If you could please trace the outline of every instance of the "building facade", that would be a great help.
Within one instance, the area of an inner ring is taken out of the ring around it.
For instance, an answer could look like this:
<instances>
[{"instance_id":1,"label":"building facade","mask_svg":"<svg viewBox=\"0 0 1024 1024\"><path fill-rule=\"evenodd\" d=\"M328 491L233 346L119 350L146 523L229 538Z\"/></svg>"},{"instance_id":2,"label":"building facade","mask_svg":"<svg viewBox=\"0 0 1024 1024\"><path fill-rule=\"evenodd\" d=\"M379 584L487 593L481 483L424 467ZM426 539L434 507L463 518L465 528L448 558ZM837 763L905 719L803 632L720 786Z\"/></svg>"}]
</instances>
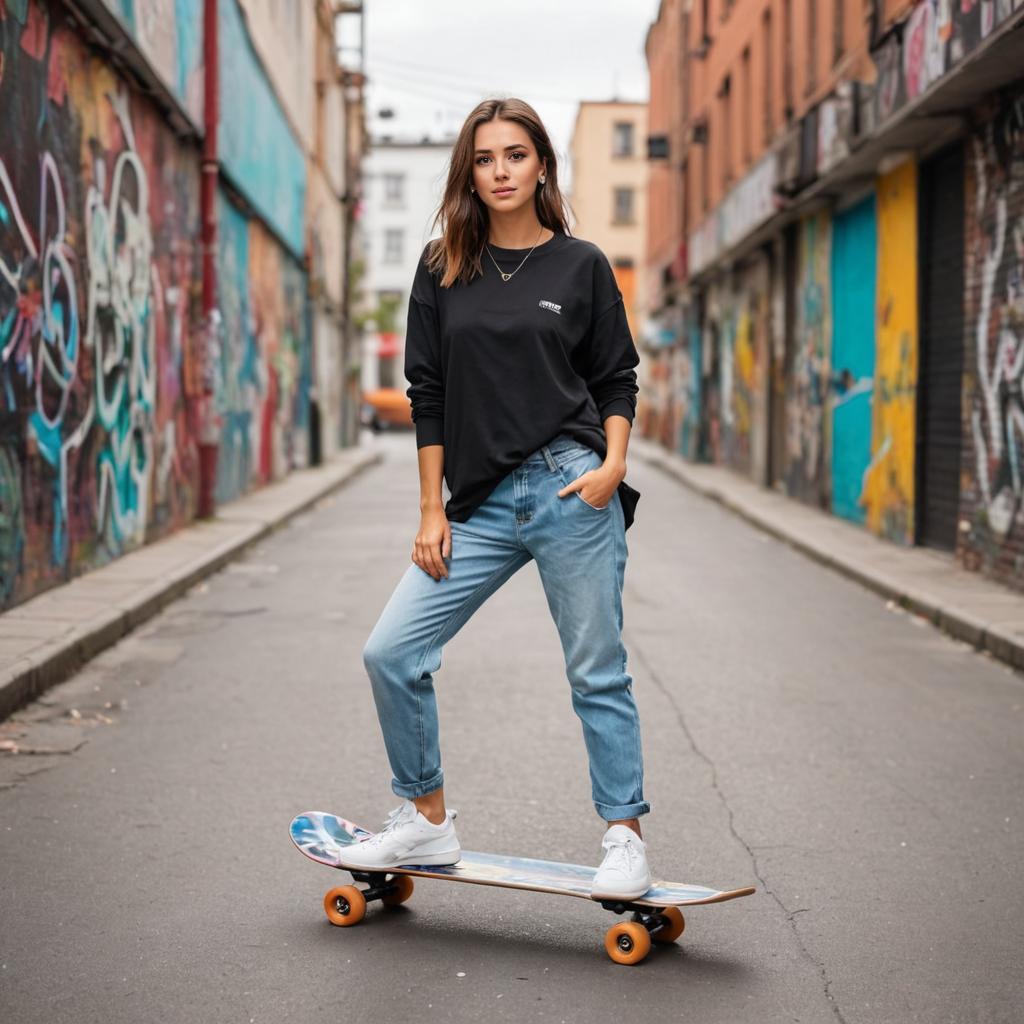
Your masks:
<instances>
[{"instance_id":1,"label":"building facade","mask_svg":"<svg viewBox=\"0 0 1024 1024\"><path fill-rule=\"evenodd\" d=\"M1020 114L1024 94L1021 2L896 4L883 0L861 5L780 0L665 1L648 39L652 108L668 74L654 44L680 29L681 123L664 117L649 141L651 159L683 172L685 266L680 289L665 284L658 299L679 309L665 357L677 367L676 386L662 413L672 424L671 446L688 456L722 464L900 544L932 546L1012 586L1024 589L1023 381L1024 351L1021 310Z\"/></svg>"},{"instance_id":2,"label":"building facade","mask_svg":"<svg viewBox=\"0 0 1024 1024\"><path fill-rule=\"evenodd\" d=\"M442 201L453 139L403 139L383 135L373 140L364 167L365 217L364 228L366 271L362 309L367 326L363 341L362 385L365 392L383 387L404 390L409 386L404 377L404 339L410 290L420 256L427 241L441 233L432 223Z\"/></svg>"},{"instance_id":3,"label":"building facade","mask_svg":"<svg viewBox=\"0 0 1024 1024\"><path fill-rule=\"evenodd\" d=\"M608 256L623 296L629 322L635 336L638 332L644 311L648 167L645 142L647 131L646 104L620 101L584 101L579 106L570 143L570 158L572 166L572 188L569 198L574 219L573 231L579 236L593 242Z\"/></svg>"}]
</instances>

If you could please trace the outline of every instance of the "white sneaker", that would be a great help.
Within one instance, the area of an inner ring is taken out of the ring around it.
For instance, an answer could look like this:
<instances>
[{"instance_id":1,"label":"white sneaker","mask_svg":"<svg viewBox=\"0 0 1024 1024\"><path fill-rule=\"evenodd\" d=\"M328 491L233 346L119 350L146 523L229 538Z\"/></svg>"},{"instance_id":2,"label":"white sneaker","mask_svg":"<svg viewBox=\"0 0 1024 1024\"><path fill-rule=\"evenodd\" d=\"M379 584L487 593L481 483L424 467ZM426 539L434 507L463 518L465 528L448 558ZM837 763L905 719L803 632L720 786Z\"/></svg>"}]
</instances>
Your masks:
<instances>
[{"instance_id":1,"label":"white sneaker","mask_svg":"<svg viewBox=\"0 0 1024 1024\"><path fill-rule=\"evenodd\" d=\"M346 848L339 859L343 866L372 870L377 870L403 866L426 865L451 865L461 860L461 850L453 822L454 812L448 809L444 823L437 825L429 822L412 801L405 799L399 807L390 812L382 830L357 844Z\"/></svg>"},{"instance_id":2,"label":"white sneaker","mask_svg":"<svg viewBox=\"0 0 1024 1024\"><path fill-rule=\"evenodd\" d=\"M606 832L601 844L606 852L603 860L593 880L591 896L596 899L633 899L643 895L651 886L651 877L647 861L645 844L633 830L624 825L613 825Z\"/></svg>"}]
</instances>

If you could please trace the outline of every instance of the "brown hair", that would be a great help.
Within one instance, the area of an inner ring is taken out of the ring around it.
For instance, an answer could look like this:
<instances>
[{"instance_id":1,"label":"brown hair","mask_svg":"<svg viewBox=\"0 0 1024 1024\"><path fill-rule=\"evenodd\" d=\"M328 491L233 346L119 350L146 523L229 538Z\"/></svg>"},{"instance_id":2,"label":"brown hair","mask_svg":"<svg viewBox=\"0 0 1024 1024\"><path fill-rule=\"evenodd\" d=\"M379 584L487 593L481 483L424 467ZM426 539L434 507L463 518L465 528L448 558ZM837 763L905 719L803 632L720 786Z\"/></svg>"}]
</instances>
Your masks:
<instances>
[{"instance_id":1,"label":"brown hair","mask_svg":"<svg viewBox=\"0 0 1024 1024\"><path fill-rule=\"evenodd\" d=\"M498 119L514 122L524 128L536 149L539 161L546 161L545 183L537 186L534 198L537 216L542 226L569 236L567 204L559 189L557 178L557 162L548 134L535 110L525 101L515 98L483 100L471 111L460 130L452 150L444 196L433 221L433 226L441 224L442 236L430 245L426 262L428 271L442 273L441 286L448 287L456 282L467 283L482 272L482 260L489 229L489 216L487 208L476 193L471 193L475 131L478 125Z\"/></svg>"}]
</instances>

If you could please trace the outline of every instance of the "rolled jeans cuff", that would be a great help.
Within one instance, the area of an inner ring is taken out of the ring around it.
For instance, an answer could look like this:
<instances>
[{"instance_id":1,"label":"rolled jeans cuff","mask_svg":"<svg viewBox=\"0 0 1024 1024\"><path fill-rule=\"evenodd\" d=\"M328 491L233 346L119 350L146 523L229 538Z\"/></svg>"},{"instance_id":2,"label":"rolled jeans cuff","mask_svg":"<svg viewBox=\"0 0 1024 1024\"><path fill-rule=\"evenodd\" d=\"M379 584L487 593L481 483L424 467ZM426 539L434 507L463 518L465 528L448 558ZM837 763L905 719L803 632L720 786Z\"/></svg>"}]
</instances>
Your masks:
<instances>
[{"instance_id":1,"label":"rolled jeans cuff","mask_svg":"<svg viewBox=\"0 0 1024 1024\"><path fill-rule=\"evenodd\" d=\"M635 803L615 806L595 803L596 812L606 821L623 820L641 816L650 812L650 806L647 800Z\"/></svg>"},{"instance_id":2,"label":"rolled jeans cuff","mask_svg":"<svg viewBox=\"0 0 1024 1024\"><path fill-rule=\"evenodd\" d=\"M400 783L397 779L392 778L392 790L396 795L409 799L424 796L440 788L443 784L443 772L439 771L433 778L424 782L409 784Z\"/></svg>"}]
</instances>

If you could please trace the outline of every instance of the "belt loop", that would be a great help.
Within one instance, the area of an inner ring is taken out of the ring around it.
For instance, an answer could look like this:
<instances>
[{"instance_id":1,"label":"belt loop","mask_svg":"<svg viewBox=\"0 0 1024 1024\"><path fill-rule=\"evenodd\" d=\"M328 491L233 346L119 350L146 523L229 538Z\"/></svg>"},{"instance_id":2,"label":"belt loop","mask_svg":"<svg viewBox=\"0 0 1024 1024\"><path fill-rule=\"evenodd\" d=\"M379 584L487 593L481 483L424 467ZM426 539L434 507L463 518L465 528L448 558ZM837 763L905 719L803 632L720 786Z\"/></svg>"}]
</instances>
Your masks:
<instances>
[{"instance_id":1,"label":"belt loop","mask_svg":"<svg viewBox=\"0 0 1024 1024\"><path fill-rule=\"evenodd\" d=\"M548 467L552 472L557 471L558 465L549 449L548 445L544 445L541 449L547 463Z\"/></svg>"}]
</instances>

